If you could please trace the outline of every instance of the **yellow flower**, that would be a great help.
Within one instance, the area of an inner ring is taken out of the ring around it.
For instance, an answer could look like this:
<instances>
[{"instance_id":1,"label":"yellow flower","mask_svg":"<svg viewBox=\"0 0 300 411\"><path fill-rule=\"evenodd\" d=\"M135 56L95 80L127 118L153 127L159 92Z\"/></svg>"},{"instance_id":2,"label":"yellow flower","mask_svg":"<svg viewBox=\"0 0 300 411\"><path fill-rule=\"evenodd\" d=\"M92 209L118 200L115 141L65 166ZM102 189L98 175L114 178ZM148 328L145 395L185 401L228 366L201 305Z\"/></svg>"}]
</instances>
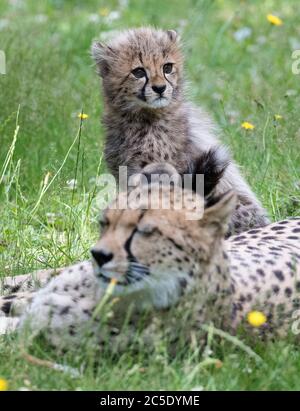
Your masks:
<instances>
[{"instance_id":1,"label":"yellow flower","mask_svg":"<svg viewBox=\"0 0 300 411\"><path fill-rule=\"evenodd\" d=\"M79 118L82 120L84 120L88 118L89 116L87 114L83 113L79 113L78 115L78 119Z\"/></svg>"},{"instance_id":2,"label":"yellow flower","mask_svg":"<svg viewBox=\"0 0 300 411\"><path fill-rule=\"evenodd\" d=\"M115 286L117 284L118 280L116 278L112 278L110 282L111 285Z\"/></svg>"},{"instance_id":3,"label":"yellow flower","mask_svg":"<svg viewBox=\"0 0 300 411\"><path fill-rule=\"evenodd\" d=\"M0 391L7 391L8 389L8 382L4 379L0 378Z\"/></svg>"},{"instance_id":4,"label":"yellow flower","mask_svg":"<svg viewBox=\"0 0 300 411\"><path fill-rule=\"evenodd\" d=\"M267 15L267 20L272 24L278 26L282 25L283 23L283 21L278 17L274 15L270 14Z\"/></svg>"},{"instance_id":5,"label":"yellow flower","mask_svg":"<svg viewBox=\"0 0 300 411\"><path fill-rule=\"evenodd\" d=\"M246 130L252 130L256 127L251 123L246 121L242 123L241 126L243 128Z\"/></svg>"},{"instance_id":6,"label":"yellow flower","mask_svg":"<svg viewBox=\"0 0 300 411\"><path fill-rule=\"evenodd\" d=\"M104 8L100 8L99 12L100 16L104 17L108 16L109 12L109 9L106 7L102 7Z\"/></svg>"},{"instance_id":7,"label":"yellow flower","mask_svg":"<svg viewBox=\"0 0 300 411\"><path fill-rule=\"evenodd\" d=\"M264 324L266 323L267 319L264 313L263 313L259 311L252 311L247 314L247 319L250 325L251 325L254 327L259 327Z\"/></svg>"},{"instance_id":8,"label":"yellow flower","mask_svg":"<svg viewBox=\"0 0 300 411\"><path fill-rule=\"evenodd\" d=\"M275 120L279 120L283 119L283 116L279 114L275 114L274 117Z\"/></svg>"}]
</instances>

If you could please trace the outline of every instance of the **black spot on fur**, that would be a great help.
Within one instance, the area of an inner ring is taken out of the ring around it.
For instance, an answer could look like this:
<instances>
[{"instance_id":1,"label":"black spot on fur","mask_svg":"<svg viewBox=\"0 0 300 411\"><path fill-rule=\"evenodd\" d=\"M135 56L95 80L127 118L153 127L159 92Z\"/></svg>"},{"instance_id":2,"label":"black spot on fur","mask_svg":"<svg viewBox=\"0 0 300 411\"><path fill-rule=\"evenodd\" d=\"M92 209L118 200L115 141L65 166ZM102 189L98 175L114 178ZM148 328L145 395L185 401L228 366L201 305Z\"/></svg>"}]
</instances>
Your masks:
<instances>
[{"instance_id":1,"label":"black spot on fur","mask_svg":"<svg viewBox=\"0 0 300 411\"><path fill-rule=\"evenodd\" d=\"M65 315L69 313L71 307L69 306L65 306L67 307L62 308L60 312L60 315Z\"/></svg>"},{"instance_id":2,"label":"black spot on fur","mask_svg":"<svg viewBox=\"0 0 300 411\"><path fill-rule=\"evenodd\" d=\"M280 289L278 286L279 285L273 285L272 287L274 294L278 295L277 294L279 293Z\"/></svg>"},{"instance_id":3,"label":"black spot on fur","mask_svg":"<svg viewBox=\"0 0 300 411\"><path fill-rule=\"evenodd\" d=\"M15 285L17 286L13 286L11 289L11 292L14 293L18 292L20 290L21 286L22 285Z\"/></svg>"},{"instance_id":4,"label":"black spot on fur","mask_svg":"<svg viewBox=\"0 0 300 411\"><path fill-rule=\"evenodd\" d=\"M281 270L274 270L273 272L276 277L279 281L284 281L284 276Z\"/></svg>"},{"instance_id":5,"label":"black spot on fur","mask_svg":"<svg viewBox=\"0 0 300 411\"><path fill-rule=\"evenodd\" d=\"M263 270L261 269L257 269L256 271L259 276L264 277L265 277L265 274Z\"/></svg>"},{"instance_id":6,"label":"black spot on fur","mask_svg":"<svg viewBox=\"0 0 300 411\"><path fill-rule=\"evenodd\" d=\"M75 328L75 326L74 325L70 325L69 328L69 335L73 336L76 335Z\"/></svg>"},{"instance_id":7,"label":"black spot on fur","mask_svg":"<svg viewBox=\"0 0 300 411\"><path fill-rule=\"evenodd\" d=\"M289 297L292 295L292 289L288 287L285 289L285 294L288 298Z\"/></svg>"},{"instance_id":8,"label":"black spot on fur","mask_svg":"<svg viewBox=\"0 0 300 411\"><path fill-rule=\"evenodd\" d=\"M244 236L238 236L234 238L233 241L236 241L234 242L244 240L247 238Z\"/></svg>"},{"instance_id":9,"label":"black spot on fur","mask_svg":"<svg viewBox=\"0 0 300 411\"><path fill-rule=\"evenodd\" d=\"M272 260L266 260L266 263L270 265L274 265L276 263Z\"/></svg>"},{"instance_id":10,"label":"black spot on fur","mask_svg":"<svg viewBox=\"0 0 300 411\"><path fill-rule=\"evenodd\" d=\"M185 278L180 278L179 281L180 286L184 289L187 287L187 282Z\"/></svg>"},{"instance_id":11,"label":"black spot on fur","mask_svg":"<svg viewBox=\"0 0 300 411\"><path fill-rule=\"evenodd\" d=\"M8 301L6 302L5 302L1 308L2 311L7 315L9 315L11 308L12 304L13 303Z\"/></svg>"},{"instance_id":12,"label":"black spot on fur","mask_svg":"<svg viewBox=\"0 0 300 411\"><path fill-rule=\"evenodd\" d=\"M5 300L11 300L16 298L17 296L14 294L13 294L6 296L2 297L4 301Z\"/></svg>"},{"instance_id":13,"label":"black spot on fur","mask_svg":"<svg viewBox=\"0 0 300 411\"><path fill-rule=\"evenodd\" d=\"M280 226L274 226L272 227L271 228L272 231L284 230L284 227Z\"/></svg>"},{"instance_id":14,"label":"black spot on fur","mask_svg":"<svg viewBox=\"0 0 300 411\"><path fill-rule=\"evenodd\" d=\"M257 229L254 229L250 230L246 233L252 234L256 234L260 232L262 230Z\"/></svg>"},{"instance_id":15,"label":"black spot on fur","mask_svg":"<svg viewBox=\"0 0 300 411\"><path fill-rule=\"evenodd\" d=\"M277 238L273 236L265 236L261 238L264 240L274 240Z\"/></svg>"}]
</instances>

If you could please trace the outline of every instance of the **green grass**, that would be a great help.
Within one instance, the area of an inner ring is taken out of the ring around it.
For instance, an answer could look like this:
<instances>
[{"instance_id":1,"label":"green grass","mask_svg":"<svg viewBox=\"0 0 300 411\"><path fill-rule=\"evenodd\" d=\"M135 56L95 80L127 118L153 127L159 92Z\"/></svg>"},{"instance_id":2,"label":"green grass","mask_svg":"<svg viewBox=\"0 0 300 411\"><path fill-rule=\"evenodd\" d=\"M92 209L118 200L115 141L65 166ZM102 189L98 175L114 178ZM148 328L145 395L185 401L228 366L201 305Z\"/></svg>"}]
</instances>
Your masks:
<instances>
[{"instance_id":1,"label":"green grass","mask_svg":"<svg viewBox=\"0 0 300 411\"><path fill-rule=\"evenodd\" d=\"M0 49L5 50L7 59L7 74L0 77L0 181L0 239L0 276L25 273L37 268L61 266L87 257L89 248L98 236L97 217L99 213L95 199L95 177L106 169L102 161L103 129L99 120L103 107L97 78L88 52L93 38L107 35L112 30L145 24L178 29L184 40L191 99L211 112L220 126L223 139L231 148L236 160L273 219L300 214L300 179L299 76L292 74L292 50L299 47L299 0L238 1L176 0L170 2L158 0L132 0L122 8L117 1L23 0L14 6L5 0L0 3ZM221 368L199 367L200 358L189 348L184 355L174 359L168 358L164 350L152 354L125 354L119 358L104 356L95 369L85 354L73 353L59 359L71 365L84 364L83 376L77 380L56 372L30 365L20 357L16 340L8 337L0 339L0 375L8 380L12 389L23 387L34 389L189 389L196 387L209 390L254 389L299 389L300 352L291 341L278 341L254 347L264 360L264 366L258 365L250 357L228 342L215 343L212 353L224 362ZM243 26L252 29L252 35L240 43L235 40L234 33ZM284 23L281 27L271 26L265 18L268 12L279 14ZM98 15L104 7L121 12L119 18L113 21ZM3 166L13 140L17 123L19 128L12 156L4 173ZM76 139L79 127L77 115L83 109L89 116L82 126L81 137ZM44 357L55 359L55 353L40 346L34 352ZM248 132L240 128L244 120L252 122L256 129ZM67 181L77 177L77 188L74 192L67 187ZM53 182L44 193L45 178L49 183L55 175ZM282 115L282 120L274 121L274 114Z\"/></svg>"}]
</instances>

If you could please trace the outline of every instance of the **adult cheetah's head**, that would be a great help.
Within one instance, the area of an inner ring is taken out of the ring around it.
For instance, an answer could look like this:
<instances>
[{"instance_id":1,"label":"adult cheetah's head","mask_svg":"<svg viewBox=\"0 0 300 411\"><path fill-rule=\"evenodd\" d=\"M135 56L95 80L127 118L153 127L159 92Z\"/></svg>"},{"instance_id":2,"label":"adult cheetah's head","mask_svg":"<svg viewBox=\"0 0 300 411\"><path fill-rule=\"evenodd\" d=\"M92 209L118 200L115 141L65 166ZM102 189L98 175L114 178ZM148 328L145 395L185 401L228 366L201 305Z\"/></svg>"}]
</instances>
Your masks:
<instances>
[{"instance_id":1,"label":"adult cheetah's head","mask_svg":"<svg viewBox=\"0 0 300 411\"><path fill-rule=\"evenodd\" d=\"M192 289L194 284L205 275L208 266L221 246L222 240L227 232L228 222L235 206L235 195L230 191L204 210L202 218L198 220L188 220L187 216L190 211L189 206L178 210L173 200L169 209L163 209L161 205L158 209L145 209L142 205L135 209L128 209L122 210L110 208L104 213L102 224L102 236L92 250L95 272L101 282L102 286L107 286L113 277L118 280L114 295L124 295L139 293L144 303L153 305L157 308L164 308L176 303L181 294ZM197 202L200 207L204 204L203 198L190 191L182 190L187 197ZM170 190L170 187L161 187L160 199L163 195L165 190ZM125 194L120 194L117 201ZM149 193L154 189L150 186Z\"/></svg>"}]
</instances>

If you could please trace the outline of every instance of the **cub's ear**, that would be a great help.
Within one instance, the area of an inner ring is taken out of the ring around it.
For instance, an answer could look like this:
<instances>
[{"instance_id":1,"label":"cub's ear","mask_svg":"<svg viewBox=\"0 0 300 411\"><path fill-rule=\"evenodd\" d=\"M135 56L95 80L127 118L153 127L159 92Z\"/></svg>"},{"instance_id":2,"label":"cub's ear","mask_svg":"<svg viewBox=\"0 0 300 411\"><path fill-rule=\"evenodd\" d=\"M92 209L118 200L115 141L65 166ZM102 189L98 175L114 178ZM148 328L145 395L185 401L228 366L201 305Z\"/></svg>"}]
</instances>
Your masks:
<instances>
[{"instance_id":1,"label":"cub's ear","mask_svg":"<svg viewBox=\"0 0 300 411\"><path fill-rule=\"evenodd\" d=\"M91 51L92 57L96 63L98 68L99 76L104 77L109 71L109 62L113 51L110 47L102 43L96 41L92 43Z\"/></svg>"},{"instance_id":2,"label":"cub's ear","mask_svg":"<svg viewBox=\"0 0 300 411\"><path fill-rule=\"evenodd\" d=\"M222 235L226 235L228 230L228 226L237 203L237 197L234 191L231 190L215 199L214 203L212 205L205 209L203 219L200 221L204 228L208 227L213 231Z\"/></svg>"},{"instance_id":3,"label":"cub's ear","mask_svg":"<svg viewBox=\"0 0 300 411\"><path fill-rule=\"evenodd\" d=\"M170 40L170 41L175 42L179 40L179 37L176 31L174 30L167 30L167 32L166 32Z\"/></svg>"}]
</instances>

